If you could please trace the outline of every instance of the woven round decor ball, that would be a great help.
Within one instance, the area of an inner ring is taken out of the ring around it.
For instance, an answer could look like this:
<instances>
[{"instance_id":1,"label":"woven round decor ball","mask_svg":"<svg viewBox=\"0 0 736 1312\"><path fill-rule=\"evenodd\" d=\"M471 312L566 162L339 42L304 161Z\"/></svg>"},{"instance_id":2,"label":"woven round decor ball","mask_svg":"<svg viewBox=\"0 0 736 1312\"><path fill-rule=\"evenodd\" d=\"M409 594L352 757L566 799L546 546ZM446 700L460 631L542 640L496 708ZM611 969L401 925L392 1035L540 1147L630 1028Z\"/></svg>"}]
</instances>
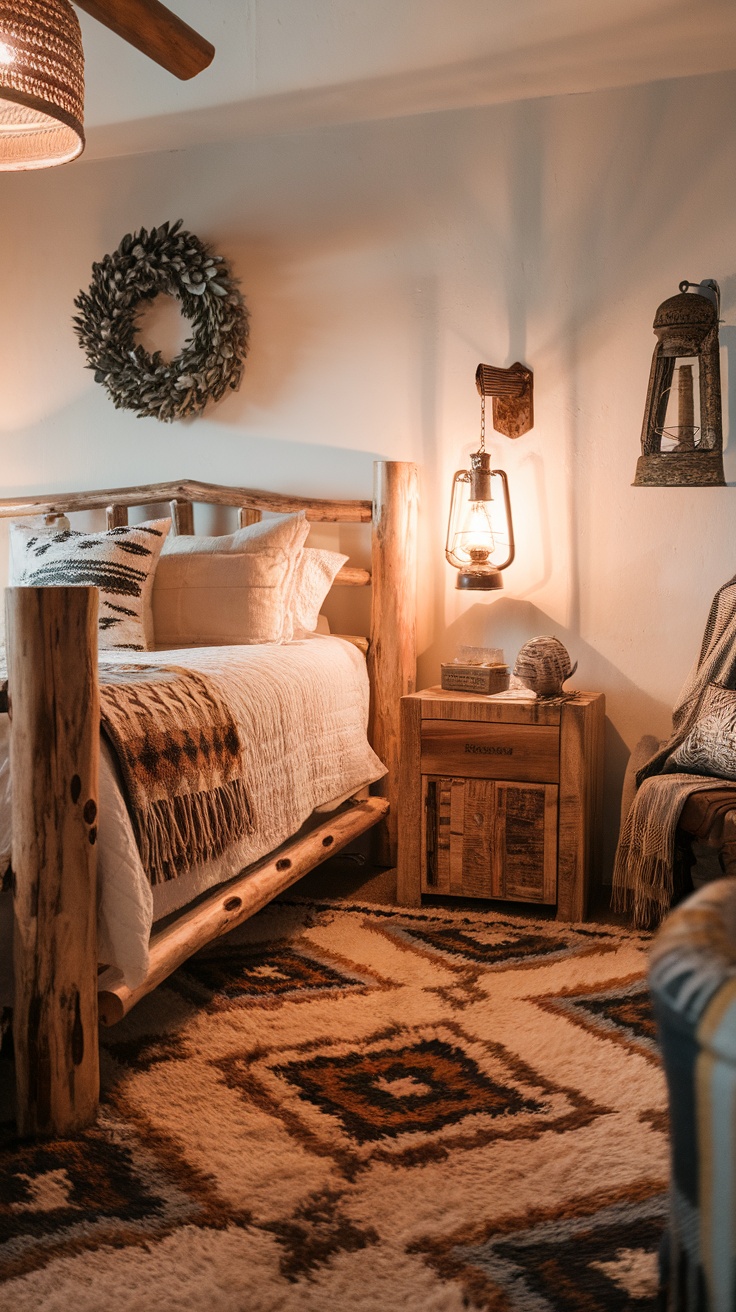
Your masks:
<instances>
[{"instance_id":1,"label":"woven round decor ball","mask_svg":"<svg viewBox=\"0 0 736 1312\"><path fill-rule=\"evenodd\" d=\"M571 665L570 656L562 643L554 636L540 635L527 642L518 653L513 672L525 686L536 693L541 698L561 696L563 683L575 673L578 664Z\"/></svg>"},{"instance_id":2,"label":"woven round decor ball","mask_svg":"<svg viewBox=\"0 0 736 1312\"><path fill-rule=\"evenodd\" d=\"M154 417L163 421L193 417L240 385L248 346L249 318L243 297L223 257L214 254L196 236L182 229L182 221L126 235L115 252L94 264L89 292L80 292L74 303L80 312L72 322L96 381L104 386L116 407L133 410L139 417ZM153 301L162 292L178 298L183 315L192 323L192 333L178 355L169 362L158 352L150 354L136 341L138 316L145 303Z\"/></svg>"}]
</instances>

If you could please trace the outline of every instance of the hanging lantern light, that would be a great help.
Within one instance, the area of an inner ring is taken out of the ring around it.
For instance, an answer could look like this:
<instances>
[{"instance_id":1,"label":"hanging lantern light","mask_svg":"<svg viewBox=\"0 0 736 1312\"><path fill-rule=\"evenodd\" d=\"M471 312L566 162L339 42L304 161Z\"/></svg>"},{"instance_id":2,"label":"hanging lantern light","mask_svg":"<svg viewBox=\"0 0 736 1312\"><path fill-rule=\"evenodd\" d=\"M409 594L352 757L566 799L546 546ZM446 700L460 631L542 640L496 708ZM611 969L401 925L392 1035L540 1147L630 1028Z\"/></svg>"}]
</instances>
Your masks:
<instances>
[{"instance_id":1,"label":"hanging lantern light","mask_svg":"<svg viewBox=\"0 0 736 1312\"><path fill-rule=\"evenodd\" d=\"M725 485L722 451L721 391L718 325L719 319L720 290L714 279L703 283L680 282L678 295L668 298L657 308L653 328L658 339L653 356L641 440L641 455L637 463L634 486L686 486Z\"/></svg>"},{"instance_id":2,"label":"hanging lantern light","mask_svg":"<svg viewBox=\"0 0 736 1312\"><path fill-rule=\"evenodd\" d=\"M79 22L69 0L0 0L0 170L25 170L46 167L67 162L81 154L85 143L83 124L84 62Z\"/></svg>"},{"instance_id":3,"label":"hanging lantern light","mask_svg":"<svg viewBox=\"0 0 736 1312\"><path fill-rule=\"evenodd\" d=\"M507 478L504 471L491 469L491 456L485 449L485 392L481 390L481 428L479 449L470 456L470 470L458 470L454 476L446 544L446 558L459 572L456 582L457 589L480 590L496 590L504 587L500 572L513 562L515 552L512 520Z\"/></svg>"}]
</instances>

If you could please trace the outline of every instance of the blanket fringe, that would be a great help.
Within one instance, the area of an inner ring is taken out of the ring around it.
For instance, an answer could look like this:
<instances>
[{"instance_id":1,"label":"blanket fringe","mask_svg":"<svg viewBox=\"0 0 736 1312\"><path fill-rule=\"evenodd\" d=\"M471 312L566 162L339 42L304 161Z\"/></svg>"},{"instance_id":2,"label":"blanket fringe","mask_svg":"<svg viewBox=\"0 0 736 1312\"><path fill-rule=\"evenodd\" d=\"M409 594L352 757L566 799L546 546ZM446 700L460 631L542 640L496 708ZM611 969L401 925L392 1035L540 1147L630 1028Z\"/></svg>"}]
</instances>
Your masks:
<instances>
[{"instance_id":1,"label":"blanket fringe","mask_svg":"<svg viewBox=\"0 0 736 1312\"><path fill-rule=\"evenodd\" d=\"M639 859L629 848L618 848L611 898L611 906L614 911L631 914L635 928L648 930L656 928L671 908L674 889L673 869L674 855L666 859L651 854Z\"/></svg>"},{"instance_id":2,"label":"blanket fringe","mask_svg":"<svg viewBox=\"0 0 736 1312\"><path fill-rule=\"evenodd\" d=\"M190 867L193 849L201 862L219 857L229 844L253 832L253 821L248 791L242 779L235 779L213 790L160 799L148 805L143 813L134 808L132 816L142 862L154 886L174 878Z\"/></svg>"}]
</instances>

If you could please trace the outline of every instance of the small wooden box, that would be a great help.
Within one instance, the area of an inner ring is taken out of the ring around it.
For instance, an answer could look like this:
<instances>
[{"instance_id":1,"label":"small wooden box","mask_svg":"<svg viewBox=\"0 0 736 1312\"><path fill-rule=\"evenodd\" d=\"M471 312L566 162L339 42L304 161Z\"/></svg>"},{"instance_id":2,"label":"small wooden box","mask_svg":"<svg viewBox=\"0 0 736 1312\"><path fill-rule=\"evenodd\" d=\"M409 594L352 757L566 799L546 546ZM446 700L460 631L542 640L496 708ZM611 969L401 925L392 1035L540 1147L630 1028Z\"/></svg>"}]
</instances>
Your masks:
<instances>
[{"instance_id":1,"label":"small wooden box","mask_svg":"<svg viewBox=\"0 0 736 1312\"><path fill-rule=\"evenodd\" d=\"M508 666L504 664L488 665L474 665L456 662L441 664L441 686L443 690L465 692L487 695L508 690L509 685L509 673Z\"/></svg>"}]
</instances>

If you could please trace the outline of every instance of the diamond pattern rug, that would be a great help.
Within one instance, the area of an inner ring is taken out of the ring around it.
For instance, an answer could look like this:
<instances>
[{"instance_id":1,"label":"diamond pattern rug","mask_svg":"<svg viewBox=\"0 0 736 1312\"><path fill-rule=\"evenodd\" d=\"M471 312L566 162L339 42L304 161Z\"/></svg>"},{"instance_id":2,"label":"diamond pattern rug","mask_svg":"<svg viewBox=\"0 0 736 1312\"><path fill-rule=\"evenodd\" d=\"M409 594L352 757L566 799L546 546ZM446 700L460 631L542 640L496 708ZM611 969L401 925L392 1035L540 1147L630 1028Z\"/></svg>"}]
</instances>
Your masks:
<instances>
[{"instance_id":1,"label":"diamond pattern rug","mask_svg":"<svg viewBox=\"0 0 736 1312\"><path fill-rule=\"evenodd\" d=\"M400 1312L654 1312L657 1252L664 1223L668 1164L666 1099L644 979L648 935L600 926L569 926L500 914L426 909L420 911L294 901L273 904L232 935L198 955L103 1038L104 1102L97 1126L72 1140L19 1145L6 1124L0 1152L0 1306L28 1312Z\"/></svg>"}]
</instances>

